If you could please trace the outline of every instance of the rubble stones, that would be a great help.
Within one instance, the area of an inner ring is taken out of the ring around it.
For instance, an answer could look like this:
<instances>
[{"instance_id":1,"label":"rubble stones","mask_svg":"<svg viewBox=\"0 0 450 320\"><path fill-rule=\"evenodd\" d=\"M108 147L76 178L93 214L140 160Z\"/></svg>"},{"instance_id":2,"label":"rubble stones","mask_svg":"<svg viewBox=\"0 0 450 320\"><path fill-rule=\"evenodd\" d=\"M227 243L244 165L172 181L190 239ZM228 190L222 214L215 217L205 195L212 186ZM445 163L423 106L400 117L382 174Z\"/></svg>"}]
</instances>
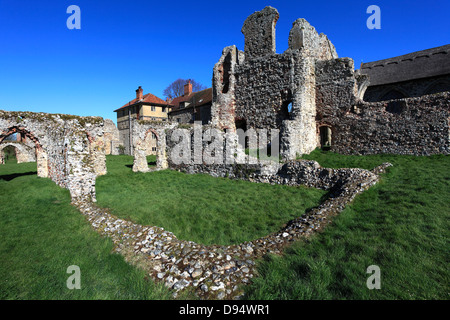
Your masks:
<instances>
[{"instance_id":1,"label":"rubble stones","mask_svg":"<svg viewBox=\"0 0 450 320\"><path fill-rule=\"evenodd\" d=\"M278 173L270 177L258 177L254 175L253 179L266 183L280 183L294 186L302 184L330 190L330 197L317 207L307 212L303 216L288 222L283 229L262 238L236 245L224 246L208 246L178 239L174 234L162 228L138 225L128 221L114 217L105 209L100 208L86 198L73 198L73 203L87 218L95 230L110 238L115 246L115 251L120 253L131 263L145 269L155 281L160 281L173 290L175 296L182 291L194 289L195 293L202 299L240 299L243 294L243 285L251 283L251 279L258 274L254 262L267 254L281 254L284 248L296 240L307 238L330 223L330 218L340 212L357 195L376 183L380 176L390 164L385 164L370 171L359 169L331 169L321 168L315 161L292 161L281 166Z\"/></svg>"}]
</instances>

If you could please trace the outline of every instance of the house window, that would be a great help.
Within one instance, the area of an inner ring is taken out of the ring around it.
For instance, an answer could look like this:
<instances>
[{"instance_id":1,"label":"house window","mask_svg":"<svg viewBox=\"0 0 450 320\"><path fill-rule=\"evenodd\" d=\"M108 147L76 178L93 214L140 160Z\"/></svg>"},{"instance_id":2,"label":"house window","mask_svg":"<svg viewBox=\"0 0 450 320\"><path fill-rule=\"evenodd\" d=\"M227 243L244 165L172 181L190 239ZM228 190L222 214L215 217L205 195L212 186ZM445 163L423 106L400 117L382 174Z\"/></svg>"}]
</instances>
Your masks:
<instances>
[{"instance_id":1,"label":"house window","mask_svg":"<svg viewBox=\"0 0 450 320\"><path fill-rule=\"evenodd\" d=\"M155 140L156 138L156 136L153 132L152 134L152 139Z\"/></svg>"},{"instance_id":2,"label":"house window","mask_svg":"<svg viewBox=\"0 0 450 320\"><path fill-rule=\"evenodd\" d=\"M166 107L162 107L162 112L166 113L164 112L166 112Z\"/></svg>"},{"instance_id":3,"label":"house window","mask_svg":"<svg viewBox=\"0 0 450 320\"><path fill-rule=\"evenodd\" d=\"M152 147L152 151L155 152L156 151L156 147Z\"/></svg>"},{"instance_id":4,"label":"house window","mask_svg":"<svg viewBox=\"0 0 450 320\"><path fill-rule=\"evenodd\" d=\"M156 111L156 107L155 106L151 106L151 111L154 111L152 112Z\"/></svg>"},{"instance_id":5,"label":"house window","mask_svg":"<svg viewBox=\"0 0 450 320\"><path fill-rule=\"evenodd\" d=\"M179 124L181 122L181 118L178 118L176 119Z\"/></svg>"}]
</instances>

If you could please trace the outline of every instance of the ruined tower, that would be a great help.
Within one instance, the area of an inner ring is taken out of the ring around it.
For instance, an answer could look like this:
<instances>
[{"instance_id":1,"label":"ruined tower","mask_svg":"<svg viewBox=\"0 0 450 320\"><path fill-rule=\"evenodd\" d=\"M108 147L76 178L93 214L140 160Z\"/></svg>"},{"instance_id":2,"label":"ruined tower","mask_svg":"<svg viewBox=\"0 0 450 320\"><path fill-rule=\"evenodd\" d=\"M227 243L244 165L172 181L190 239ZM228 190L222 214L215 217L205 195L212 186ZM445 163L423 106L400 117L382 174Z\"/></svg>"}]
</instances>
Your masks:
<instances>
[{"instance_id":1,"label":"ruined tower","mask_svg":"<svg viewBox=\"0 0 450 320\"><path fill-rule=\"evenodd\" d=\"M275 35L275 26L280 14L273 7L267 7L250 15L245 21L241 31L245 37L245 52L240 51L234 46L226 47L219 61L214 67L213 90L212 124L221 129L235 130L239 128L244 129L279 129L281 154L283 159L294 159L297 155L311 152L317 146L316 123L316 83L315 78L317 61L337 58L336 50L326 36L318 33L305 19L299 19L294 22L289 38L289 47L283 54L276 54Z\"/></svg>"}]
</instances>

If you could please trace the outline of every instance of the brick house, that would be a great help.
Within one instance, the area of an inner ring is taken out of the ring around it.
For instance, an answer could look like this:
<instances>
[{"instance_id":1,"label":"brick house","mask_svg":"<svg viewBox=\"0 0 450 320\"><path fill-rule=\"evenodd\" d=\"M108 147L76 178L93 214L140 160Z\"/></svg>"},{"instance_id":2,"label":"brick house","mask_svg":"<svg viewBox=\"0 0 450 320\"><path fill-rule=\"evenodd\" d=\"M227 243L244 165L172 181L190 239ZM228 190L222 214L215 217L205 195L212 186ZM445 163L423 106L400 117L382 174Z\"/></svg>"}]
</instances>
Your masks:
<instances>
[{"instance_id":1,"label":"brick house","mask_svg":"<svg viewBox=\"0 0 450 320\"><path fill-rule=\"evenodd\" d=\"M169 113L169 119L172 121L182 123L192 123L195 121L201 121L204 125L209 123L211 119L212 92L212 88L207 89L195 92L192 92L192 83L189 81L184 87L184 94L181 96L173 99L170 103L172 105L172 109Z\"/></svg>"},{"instance_id":2,"label":"brick house","mask_svg":"<svg viewBox=\"0 0 450 320\"><path fill-rule=\"evenodd\" d=\"M120 139L123 143L125 154L132 154L132 147L130 131L132 130L133 121L137 120L158 121L168 121L169 119L168 115L173 106L167 101L165 101L150 93L144 95L142 87L140 85L136 92L136 98L130 101L117 110L113 111L117 113L117 126L120 135ZM156 138L152 137L148 143L147 154L154 154L156 151Z\"/></svg>"}]
</instances>

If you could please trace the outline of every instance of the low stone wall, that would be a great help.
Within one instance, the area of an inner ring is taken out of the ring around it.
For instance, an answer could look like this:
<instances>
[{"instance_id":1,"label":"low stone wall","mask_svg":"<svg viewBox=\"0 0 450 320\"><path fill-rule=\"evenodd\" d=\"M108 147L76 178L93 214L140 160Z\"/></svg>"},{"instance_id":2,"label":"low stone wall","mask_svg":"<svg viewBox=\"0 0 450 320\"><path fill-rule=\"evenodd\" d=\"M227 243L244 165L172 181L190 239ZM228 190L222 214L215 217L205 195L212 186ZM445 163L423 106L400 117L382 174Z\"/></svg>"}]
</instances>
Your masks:
<instances>
[{"instance_id":1,"label":"low stone wall","mask_svg":"<svg viewBox=\"0 0 450 320\"><path fill-rule=\"evenodd\" d=\"M317 207L307 212L302 216L289 222L279 231L262 238L231 246L208 246L178 239L174 234L159 227L138 225L115 217L105 209L101 209L85 199L76 197L73 202L88 219L94 228L102 234L111 238L115 245L115 250L123 255L131 263L142 268L157 281L161 281L177 295L184 290L194 290L201 299L239 299L243 293L242 285L248 284L257 273L255 262L268 253L280 254L286 246L299 239L304 239L321 230L331 222L331 218L343 210L354 197L379 181L379 176L389 164L385 164L370 171L359 169L322 169L316 161L289 161L272 174L274 167L267 171L267 165L247 166L232 165L228 166L179 166L178 170L191 173L206 173L216 176L227 176L234 179L241 179L264 183L277 183L295 186L303 185L330 190L328 199Z\"/></svg>"}]
</instances>

